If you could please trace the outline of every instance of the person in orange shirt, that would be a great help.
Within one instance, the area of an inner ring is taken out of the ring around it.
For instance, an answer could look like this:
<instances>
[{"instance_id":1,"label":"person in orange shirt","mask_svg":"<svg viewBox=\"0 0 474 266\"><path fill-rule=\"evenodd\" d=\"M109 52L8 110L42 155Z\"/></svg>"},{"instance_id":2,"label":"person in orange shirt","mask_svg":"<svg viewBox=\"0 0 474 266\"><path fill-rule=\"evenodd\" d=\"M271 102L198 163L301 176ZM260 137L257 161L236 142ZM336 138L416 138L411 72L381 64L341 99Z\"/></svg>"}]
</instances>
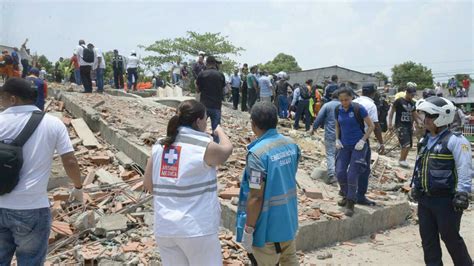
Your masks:
<instances>
[{"instance_id":1,"label":"person in orange shirt","mask_svg":"<svg viewBox=\"0 0 474 266\"><path fill-rule=\"evenodd\" d=\"M0 74L6 75L6 79L7 78L15 76L14 74L13 61L13 57L9 54L8 50L3 50L2 53L2 55L0 59Z\"/></svg>"}]
</instances>

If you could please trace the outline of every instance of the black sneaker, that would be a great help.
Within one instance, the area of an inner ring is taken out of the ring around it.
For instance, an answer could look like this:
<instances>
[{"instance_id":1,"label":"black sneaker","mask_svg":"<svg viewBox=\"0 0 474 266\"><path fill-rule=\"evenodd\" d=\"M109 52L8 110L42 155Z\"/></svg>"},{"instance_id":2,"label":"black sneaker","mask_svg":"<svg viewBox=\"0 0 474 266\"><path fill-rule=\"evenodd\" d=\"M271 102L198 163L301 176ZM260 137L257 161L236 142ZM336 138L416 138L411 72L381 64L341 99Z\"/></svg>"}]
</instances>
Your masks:
<instances>
[{"instance_id":1,"label":"black sneaker","mask_svg":"<svg viewBox=\"0 0 474 266\"><path fill-rule=\"evenodd\" d=\"M365 198L361 200L357 200L357 202L356 203L360 205L371 206L376 206L376 202L370 200L366 198Z\"/></svg>"},{"instance_id":2,"label":"black sneaker","mask_svg":"<svg viewBox=\"0 0 474 266\"><path fill-rule=\"evenodd\" d=\"M339 206L343 207L347 205L347 200L344 196L342 199L337 202L338 206Z\"/></svg>"},{"instance_id":3,"label":"black sneaker","mask_svg":"<svg viewBox=\"0 0 474 266\"><path fill-rule=\"evenodd\" d=\"M355 202L351 200L347 200L345 215L349 217L352 217L354 214L354 206Z\"/></svg>"}]
</instances>

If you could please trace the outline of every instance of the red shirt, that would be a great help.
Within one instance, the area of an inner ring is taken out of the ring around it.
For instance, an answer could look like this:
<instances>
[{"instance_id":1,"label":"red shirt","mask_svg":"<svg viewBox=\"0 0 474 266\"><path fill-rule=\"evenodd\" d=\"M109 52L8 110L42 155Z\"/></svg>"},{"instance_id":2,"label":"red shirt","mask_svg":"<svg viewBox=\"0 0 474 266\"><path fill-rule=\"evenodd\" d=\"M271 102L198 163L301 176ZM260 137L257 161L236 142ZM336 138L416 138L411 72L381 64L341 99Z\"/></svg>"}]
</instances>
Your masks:
<instances>
[{"instance_id":1,"label":"red shirt","mask_svg":"<svg viewBox=\"0 0 474 266\"><path fill-rule=\"evenodd\" d=\"M469 79L465 79L462 81L463 87L463 88L468 89L470 86L470 80Z\"/></svg>"},{"instance_id":2,"label":"red shirt","mask_svg":"<svg viewBox=\"0 0 474 266\"><path fill-rule=\"evenodd\" d=\"M71 57L71 61L73 64L75 69L79 69L80 67L78 62L77 57L78 56L74 55Z\"/></svg>"}]
</instances>

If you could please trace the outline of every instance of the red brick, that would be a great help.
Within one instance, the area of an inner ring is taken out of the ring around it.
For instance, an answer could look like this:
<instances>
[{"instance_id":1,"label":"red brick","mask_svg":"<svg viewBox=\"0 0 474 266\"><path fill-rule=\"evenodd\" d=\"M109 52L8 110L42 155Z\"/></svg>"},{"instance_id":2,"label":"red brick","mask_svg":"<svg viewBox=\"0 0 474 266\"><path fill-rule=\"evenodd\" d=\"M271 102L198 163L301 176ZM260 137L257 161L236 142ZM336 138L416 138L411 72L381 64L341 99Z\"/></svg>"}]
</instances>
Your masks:
<instances>
[{"instance_id":1,"label":"red brick","mask_svg":"<svg viewBox=\"0 0 474 266\"><path fill-rule=\"evenodd\" d=\"M55 192L53 195L53 200L56 201L67 201L69 199L70 195L68 192L62 191L58 191L60 192Z\"/></svg>"},{"instance_id":2,"label":"red brick","mask_svg":"<svg viewBox=\"0 0 474 266\"><path fill-rule=\"evenodd\" d=\"M91 157L91 160L94 164L101 165L109 164L111 160L109 156L95 156Z\"/></svg>"},{"instance_id":3,"label":"red brick","mask_svg":"<svg viewBox=\"0 0 474 266\"><path fill-rule=\"evenodd\" d=\"M232 197L238 197L240 192L240 189L238 188L228 188L220 193L219 196L220 197L224 199L232 199Z\"/></svg>"},{"instance_id":4,"label":"red brick","mask_svg":"<svg viewBox=\"0 0 474 266\"><path fill-rule=\"evenodd\" d=\"M323 196L321 192L317 191L317 189L313 188L308 188L306 189L305 190L305 194L308 198L317 199L323 199Z\"/></svg>"},{"instance_id":5,"label":"red brick","mask_svg":"<svg viewBox=\"0 0 474 266\"><path fill-rule=\"evenodd\" d=\"M137 175L135 171L125 171L121 173L121 176L123 180L128 180L136 176Z\"/></svg>"}]
</instances>

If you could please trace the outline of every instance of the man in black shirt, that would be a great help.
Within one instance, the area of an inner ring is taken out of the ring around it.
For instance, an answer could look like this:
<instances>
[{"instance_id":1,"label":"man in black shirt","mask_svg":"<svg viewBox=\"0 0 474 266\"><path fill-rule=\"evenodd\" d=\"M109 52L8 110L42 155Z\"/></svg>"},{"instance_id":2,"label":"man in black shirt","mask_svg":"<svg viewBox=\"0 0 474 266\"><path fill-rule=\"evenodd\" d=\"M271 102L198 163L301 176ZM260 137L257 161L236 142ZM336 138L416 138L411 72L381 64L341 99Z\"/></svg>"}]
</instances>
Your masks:
<instances>
[{"instance_id":1,"label":"man in black shirt","mask_svg":"<svg viewBox=\"0 0 474 266\"><path fill-rule=\"evenodd\" d=\"M288 81L287 82L288 77L285 72L285 74L281 77L281 79L277 81L276 86L276 91L279 109L279 117L284 119L289 117L288 116L288 109L289 105L288 96L288 89L292 88Z\"/></svg>"},{"instance_id":2,"label":"man in black shirt","mask_svg":"<svg viewBox=\"0 0 474 266\"><path fill-rule=\"evenodd\" d=\"M209 118L210 116L212 130L214 131L221 121L221 110L223 98L223 91L226 84L225 81L225 77L222 73L218 71L217 66L218 62L214 56L208 56L206 62L206 69L199 74L196 81L197 88L197 92L201 94L200 97L200 102L204 104L207 109L207 114Z\"/></svg>"},{"instance_id":3,"label":"man in black shirt","mask_svg":"<svg viewBox=\"0 0 474 266\"><path fill-rule=\"evenodd\" d=\"M388 126L389 130L394 129L392 124L394 111L395 113L395 127L400 144L401 150L399 161L399 165L406 168L409 166L406 160L409 151L412 146L413 128L413 121L419 126L419 120L417 114L416 116L415 102L413 98L416 94L416 88L407 88L406 92L405 97L396 99L391 108L389 113Z\"/></svg>"},{"instance_id":4,"label":"man in black shirt","mask_svg":"<svg viewBox=\"0 0 474 266\"><path fill-rule=\"evenodd\" d=\"M116 89L123 89L124 87L124 81L123 77L124 67L124 62L123 58L120 54L119 56L118 50L114 49L114 56L112 60L112 64L114 77L114 84Z\"/></svg>"}]
</instances>

